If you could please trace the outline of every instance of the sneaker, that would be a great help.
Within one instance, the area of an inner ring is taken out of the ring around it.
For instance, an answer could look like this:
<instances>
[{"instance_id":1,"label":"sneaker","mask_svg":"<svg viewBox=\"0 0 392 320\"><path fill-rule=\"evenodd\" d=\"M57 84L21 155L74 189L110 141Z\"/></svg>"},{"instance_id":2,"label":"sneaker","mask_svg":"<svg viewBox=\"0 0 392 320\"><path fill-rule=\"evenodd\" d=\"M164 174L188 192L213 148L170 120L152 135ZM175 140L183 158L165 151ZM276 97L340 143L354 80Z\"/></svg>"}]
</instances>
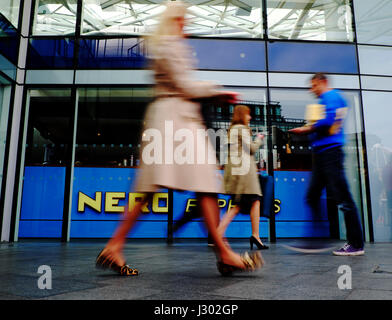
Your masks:
<instances>
[{"instance_id":1,"label":"sneaker","mask_svg":"<svg viewBox=\"0 0 392 320\"><path fill-rule=\"evenodd\" d=\"M336 251L333 251L333 254L339 256L355 256L364 255L364 249L362 248L355 248L349 244L345 244L342 248Z\"/></svg>"}]
</instances>

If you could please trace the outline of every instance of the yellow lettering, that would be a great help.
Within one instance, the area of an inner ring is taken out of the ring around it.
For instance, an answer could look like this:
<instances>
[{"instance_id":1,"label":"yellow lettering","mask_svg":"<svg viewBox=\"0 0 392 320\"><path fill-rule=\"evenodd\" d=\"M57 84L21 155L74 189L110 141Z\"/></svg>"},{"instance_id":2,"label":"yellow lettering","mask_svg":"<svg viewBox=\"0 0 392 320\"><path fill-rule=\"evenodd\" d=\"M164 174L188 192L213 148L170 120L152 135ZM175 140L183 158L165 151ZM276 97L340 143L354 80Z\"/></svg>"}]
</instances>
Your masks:
<instances>
[{"instance_id":1,"label":"yellow lettering","mask_svg":"<svg viewBox=\"0 0 392 320\"><path fill-rule=\"evenodd\" d=\"M228 210L229 210L236 207L236 205L232 205L232 199L230 199L229 202Z\"/></svg>"},{"instance_id":2,"label":"yellow lettering","mask_svg":"<svg viewBox=\"0 0 392 320\"><path fill-rule=\"evenodd\" d=\"M90 207L94 210L98 212L101 212L102 200L102 192L96 192L95 194L95 198L91 198L83 193L79 191L78 194L78 212L84 212L85 210L85 205L89 206Z\"/></svg>"},{"instance_id":3,"label":"yellow lettering","mask_svg":"<svg viewBox=\"0 0 392 320\"><path fill-rule=\"evenodd\" d=\"M274 204L275 210L275 214L279 213L281 209L280 205L281 203L282 202L278 199L275 199L274 202L275 202Z\"/></svg>"},{"instance_id":4,"label":"yellow lettering","mask_svg":"<svg viewBox=\"0 0 392 320\"><path fill-rule=\"evenodd\" d=\"M168 193L156 193L153 198L152 211L155 213L168 213ZM166 206L162 207L159 206L159 200L161 199L165 199L166 201Z\"/></svg>"},{"instance_id":5,"label":"yellow lettering","mask_svg":"<svg viewBox=\"0 0 392 320\"><path fill-rule=\"evenodd\" d=\"M197 206L196 199L188 199L185 212L187 213L190 212L190 207L195 207Z\"/></svg>"},{"instance_id":6,"label":"yellow lettering","mask_svg":"<svg viewBox=\"0 0 392 320\"><path fill-rule=\"evenodd\" d=\"M131 212L137 202L140 202L144 200L145 194L143 193L129 193L129 209ZM145 203L142 207L142 212L145 213L149 213L148 204L149 203Z\"/></svg>"},{"instance_id":7,"label":"yellow lettering","mask_svg":"<svg viewBox=\"0 0 392 320\"><path fill-rule=\"evenodd\" d=\"M124 199L126 195L125 196L125 192L106 192L105 195L105 212L111 213L116 212L124 212L125 209L124 206L118 206L118 203L120 199Z\"/></svg>"},{"instance_id":8,"label":"yellow lettering","mask_svg":"<svg viewBox=\"0 0 392 320\"><path fill-rule=\"evenodd\" d=\"M224 208L226 205L226 200L224 199L218 199L218 207L220 208Z\"/></svg>"}]
</instances>

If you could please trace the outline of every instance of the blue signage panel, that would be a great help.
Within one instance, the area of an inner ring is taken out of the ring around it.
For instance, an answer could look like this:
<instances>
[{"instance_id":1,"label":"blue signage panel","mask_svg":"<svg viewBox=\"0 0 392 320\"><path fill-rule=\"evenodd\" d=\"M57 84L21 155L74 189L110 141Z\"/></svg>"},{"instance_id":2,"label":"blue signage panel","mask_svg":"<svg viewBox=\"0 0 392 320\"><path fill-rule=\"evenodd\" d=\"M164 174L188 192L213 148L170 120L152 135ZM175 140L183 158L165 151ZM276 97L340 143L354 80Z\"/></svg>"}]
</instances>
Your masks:
<instances>
[{"instance_id":1,"label":"blue signage panel","mask_svg":"<svg viewBox=\"0 0 392 320\"><path fill-rule=\"evenodd\" d=\"M63 212L65 179L65 167L26 167L25 170L23 184L23 190L19 229L19 237L38 237L57 238L61 237L61 232Z\"/></svg>"},{"instance_id":2,"label":"blue signage panel","mask_svg":"<svg viewBox=\"0 0 392 320\"><path fill-rule=\"evenodd\" d=\"M71 230L70 234L71 238L106 238L111 236L125 213L126 207L131 207L141 198L142 194L133 193L133 184L136 178L137 169L129 168L92 168L76 167L74 170L74 178L72 202L71 223ZM154 196L153 201L145 207L139 217L135 227L131 232L129 236L139 238L163 238L167 236L167 219L168 205L167 190L160 190Z\"/></svg>"},{"instance_id":3,"label":"blue signage panel","mask_svg":"<svg viewBox=\"0 0 392 320\"><path fill-rule=\"evenodd\" d=\"M94 168L76 167L74 171L74 178L71 213L71 238L107 238L111 236L121 220L127 207L131 207L139 200L142 195L132 191L138 170L131 168ZM65 168L53 167L26 167L20 227L20 237L35 237L60 236L64 196ZM275 171L275 197L274 208L276 216L276 228L278 237L329 237L329 226L327 218L325 193L322 198L322 209L318 217L313 217L310 211L304 203L304 199L311 172L303 171ZM155 194L153 199L143 210L129 236L135 238L165 238L167 234L168 192L164 188ZM189 213L191 208L197 204L194 192L173 191L173 218L176 222ZM251 232L249 212L240 212L227 229L226 236L241 238L250 236ZM174 236L184 238L198 238L207 236L202 217L198 217L189 222L176 232ZM218 204L222 216L232 205L229 195L218 195ZM262 237L268 237L268 219L261 217L260 232ZM57 232L49 233L48 228L56 222Z\"/></svg>"},{"instance_id":4,"label":"blue signage panel","mask_svg":"<svg viewBox=\"0 0 392 320\"><path fill-rule=\"evenodd\" d=\"M305 203L305 197L308 185L310 181L311 171L274 171L275 187L275 208L277 212L276 217L276 236L281 238L290 237L329 237L329 227L326 202L326 193L324 191L321 197L320 211L317 216L313 215L309 208Z\"/></svg>"}]
</instances>

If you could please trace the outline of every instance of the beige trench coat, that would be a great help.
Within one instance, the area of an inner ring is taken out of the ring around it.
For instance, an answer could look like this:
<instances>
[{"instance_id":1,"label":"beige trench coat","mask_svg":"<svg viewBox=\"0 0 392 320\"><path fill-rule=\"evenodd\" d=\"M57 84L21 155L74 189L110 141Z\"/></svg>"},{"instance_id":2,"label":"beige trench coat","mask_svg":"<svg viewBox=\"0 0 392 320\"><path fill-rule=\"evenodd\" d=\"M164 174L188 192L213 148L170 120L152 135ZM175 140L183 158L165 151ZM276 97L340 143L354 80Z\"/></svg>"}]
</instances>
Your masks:
<instances>
[{"instance_id":1,"label":"beige trench coat","mask_svg":"<svg viewBox=\"0 0 392 320\"><path fill-rule=\"evenodd\" d=\"M211 82L203 81L195 81L192 76L193 62L190 58L191 53L183 38L169 36L160 38L160 46L154 49L153 67L156 84L155 88L157 97L155 101L149 105L146 112L141 146L140 161L140 168L136 182L135 191L140 192L154 192L160 187L198 192L223 193L223 179L219 176L215 151L207 136L197 139L198 130L206 130L200 110L200 104L194 99L212 97L217 95L218 86ZM202 156L203 151L206 155L203 162ZM157 135L162 139L153 139Z\"/></svg>"},{"instance_id":2,"label":"beige trench coat","mask_svg":"<svg viewBox=\"0 0 392 320\"><path fill-rule=\"evenodd\" d=\"M262 139L258 138L253 143L250 133L250 129L246 126L237 124L231 127L229 137L229 153L227 163L224 169L224 181L225 193L238 196L244 194L249 194L262 196L261 188L257 174L257 167L254 158L254 154L262 144ZM236 134L233 134L234 130L236 130ZM239 196L235 198L239 201ZM242 167L242 171L238 169Z\"/></svg>"}]
</instances>

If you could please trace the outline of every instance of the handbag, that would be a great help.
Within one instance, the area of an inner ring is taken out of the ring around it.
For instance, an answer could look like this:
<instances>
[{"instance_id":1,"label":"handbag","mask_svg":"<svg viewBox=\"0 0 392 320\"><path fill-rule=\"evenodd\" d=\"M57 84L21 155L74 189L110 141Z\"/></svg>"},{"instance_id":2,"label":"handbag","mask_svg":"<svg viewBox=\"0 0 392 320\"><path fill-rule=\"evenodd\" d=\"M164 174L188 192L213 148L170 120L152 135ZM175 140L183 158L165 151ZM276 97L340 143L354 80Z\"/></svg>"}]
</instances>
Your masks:
<instances>
[{"instance_id":1,"label":"handbag","mask_svg":"<svg viewBox=\"0 0 392 320\"><path fill-rule=\"evenodd\" d=\"M274 214L273 210L274 198L274 180L272 176L268 175L264 175L260 174L259 176L259 180L262 192L262 199L260 207L260 216L267 217L265 218L270 218Z\"/></svg>"}]
</instances>

